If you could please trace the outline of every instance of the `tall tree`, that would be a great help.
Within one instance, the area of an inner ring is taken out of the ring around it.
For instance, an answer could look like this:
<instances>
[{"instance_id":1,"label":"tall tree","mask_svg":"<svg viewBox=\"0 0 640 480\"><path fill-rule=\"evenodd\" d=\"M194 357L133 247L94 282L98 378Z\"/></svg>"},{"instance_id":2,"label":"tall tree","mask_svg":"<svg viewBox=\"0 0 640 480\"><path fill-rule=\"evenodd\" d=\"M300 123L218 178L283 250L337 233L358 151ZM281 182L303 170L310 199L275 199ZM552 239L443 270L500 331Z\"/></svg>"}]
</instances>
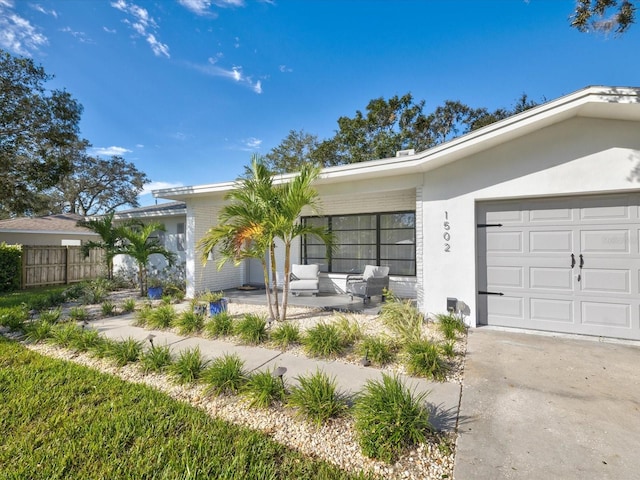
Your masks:
<instances>
[{"instance_id":1,"label":"tall tree","mask_svg":"<svg viewBox=\"0 0 640 480\"><path fill-rule=\"evenodd\" d=\"M318 143L317 136L301 131L291 130L285 139L277 146L272 149L265 157L265 162L268 169L275 173L283 173L294 172L298 170L301 164L309 163L313 164L316 160L312 157L312 153L317 147Z\"/></svg>"},{"instance_id":2,"label":"tall tree","mask_svg":"<svg viewBox=\"0 0 640 480\"><path fill-rule=\"evenodd\" d=\"M41 192L55 185L71 167L70 156L79 141L79 124L82 107L70 94L62 90L46 91L44 84L52 77L30 59L13 56L4 50L0 50L0 172L0 218L28 214L40 207Z\"/></svg>"},{"instance_id":3,"label":"tall tree","mask_svg":"<svg viewBox=\"0 0 640 480\"><path fill-rule=\"evenodd\" d=\"M619 34L625 33L635 21L637 7L634 1L628 0L577 0L574 13L571 18L571 26L582 32L597 31L608 33L613 31Z\"/></svg>"},{"instance_id":4,"label":"tall tree","mask_svg":"<svg viewBox=\"0 0 640 480\"><path fill-rule=\"evenodd\" d=\"M114 156L109 159L102 159L98 157L93 157L81 152L73 159L73 170L64 176L61 180L50 192L51 212L56 213L76 213L82 215L94 215L113 211L123 206L139 207L138 195L149 180L145 173L139 171L133 163L128 162L120 156Z\"/></svg>"},{"instance_id":5,"label":"tall tree","mask_svg":"<svg viewBox=\"0 0 640 480\"><path fill-rule=\"evenodd\" d=\"M115 235L122 239L122 244L119 250L119 253L132 257L138 266L138 278L141 296L145 295L147 291L148 263L151 256L156 254L164 257L171 266L175 260L175 254L167 250L160 242L157 237L152 236L155 232L165 231L165 227L163 223L153 222L146 224L137 221L133 221L116 228Z\"/></svg>"}]
</instances>

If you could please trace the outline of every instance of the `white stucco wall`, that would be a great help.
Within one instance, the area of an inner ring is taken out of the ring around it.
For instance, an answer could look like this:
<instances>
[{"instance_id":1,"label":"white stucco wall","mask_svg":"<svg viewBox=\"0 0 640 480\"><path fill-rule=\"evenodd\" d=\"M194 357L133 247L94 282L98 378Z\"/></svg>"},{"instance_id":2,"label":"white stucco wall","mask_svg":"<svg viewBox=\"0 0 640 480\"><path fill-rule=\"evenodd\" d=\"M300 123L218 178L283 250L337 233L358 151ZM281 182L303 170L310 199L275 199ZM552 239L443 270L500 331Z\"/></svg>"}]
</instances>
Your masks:
<instances>
[{"instance_id":1,"label":"white stucco wall","mask_svg":"<svg viewBox=\"0 0 640 480\"><path fill-rule=\"evenodd\" d=\"M99 237L94 234L75 234L36 232L22 233L4 232L0 232L0 241L10 245L16 245L14 244L25 245L58 246L68 244L68 241L85 243L89 241L98 241Z\"/></svg>"},{"instance_id":2,"label":"white stucco wall","mask_svg":"<svg viewBox=\"0 0 640 480\"><path fill-rule=\"evenodd\" d=\"M476 326L476 294L477 290L476 253L476 203L483 200L527 198L531 197L605 193L639 190L640 186L635 170L640 164L640 127L637 122L611 121L582 118L574 118L453 163L425 173L422 192L423 234L422 274L425 298L420 302L423 312L440 313L446 311L446 297L456 297L470 306L469 325ZM450 242L444 242L445 221L449 222ZM450 252L444 252L444 243L450 243Z\"/></svg>"}]
</instances>

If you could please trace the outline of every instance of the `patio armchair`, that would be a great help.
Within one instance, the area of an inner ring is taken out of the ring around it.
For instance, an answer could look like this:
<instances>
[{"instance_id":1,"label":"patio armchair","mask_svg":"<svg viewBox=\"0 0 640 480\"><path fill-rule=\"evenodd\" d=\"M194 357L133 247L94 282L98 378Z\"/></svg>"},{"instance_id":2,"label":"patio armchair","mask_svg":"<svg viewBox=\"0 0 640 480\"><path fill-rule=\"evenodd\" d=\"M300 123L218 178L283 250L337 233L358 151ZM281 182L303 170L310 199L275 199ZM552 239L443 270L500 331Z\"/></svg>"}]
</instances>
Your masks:
<instances>
[{"instance_id":1,"label":"patio armchair","mask_svg":"<svg viewBox=\"0 0 640 480\"><path fill-rule=\"evenodd\" d=\"M346 279L346 290L353 301L353 296L362 297L365 304L372 298L370 297L379 295L383 297L382 300L384 300L384 290L389 288L389 267L383 266L366 265L363 274L359 275L348 275Z\"/></svg>"},{"instance_id":2,"label":"patio armchair","mask_svg":"<svg viewBox=\"0 0 640 480\"><path fill-rule=\"evenodd\" d=\"M301 293L311 293L316 296L319 291L319 265L315 264L307 265L293 264L291 267L291 271L289 277L289 290L294 296L298 296Z\"/></svg>"}]
</instances>

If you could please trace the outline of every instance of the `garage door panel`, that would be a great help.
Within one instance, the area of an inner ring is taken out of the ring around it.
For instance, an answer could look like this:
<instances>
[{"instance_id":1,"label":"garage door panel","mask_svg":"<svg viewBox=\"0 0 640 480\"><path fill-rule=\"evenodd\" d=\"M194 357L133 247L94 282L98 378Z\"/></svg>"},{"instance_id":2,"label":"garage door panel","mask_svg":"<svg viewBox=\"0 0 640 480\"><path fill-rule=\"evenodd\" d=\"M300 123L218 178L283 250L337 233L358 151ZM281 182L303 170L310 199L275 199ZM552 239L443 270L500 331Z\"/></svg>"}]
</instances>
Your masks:
<instances>
[{"instance_id":1,"label":"garage door panel","mask_svg":"<svg viewBox=\"0 0 640 480\"><path fill-rule=\"evenodd\" d=\"M547 222L557 223L559 221L566 223L573 221L573 210L569 208L550 208L546 209L531 209L529 212L529 221L533 224Z\"/></svg>"},{"instance_id":2,"label":"garage door panel","mask_svg":"<svg viewBox=\"0 0 640 480\"><path fill-rule=\"evenodd\" d=\"M487 253L523 253L523 242L522 240L523 236L522 232L491 232L487 234L487 239L486 243Z\"/></svg>"},{"instance_id":3,"label":"garage door panel","mask_svg":"<svg viewBox=\"0 0 640 480\"><path fill-rule=\"evenodd\" d=\"M530 282L529 283L530 288L536 289L555 290L560 290L565 292L569 292L573 290L573 275L571 270L567 268L532 267L529 271Z\"/></svg>"},{"instance_id":4,"label":"garage door panel","mask_svg":"<svg viewBox=\"0 0 640 480\"><path fill-rule=\"evenodd\" d=\"M478 204L478 257L479 323L504 326L633 339L640 340L640 193L484 203Z\"/></svg>"},{"instance_id":5,"label":"garage door panel","mask_svg":"<svg viewBox=\"0 0 640 480\"><path fill-rule=\"evenodd\" d=\"M581 304L581 323L585 325L603 327L629 327L631 324L631 306L627 304L582 301Z\"/></svg>"},{"instance_id":6,"label":"garage door panel","mask_svg":"<svg viewBox=\"0 0 640 480\"><path fill-rule=\"evenodd\" d=\"M498 296L492 296L494 295L488 297L487 302L487 307L492 316L499 317L522 320L524 317L524 312L523 307L524 303L522 297Z\"/></svg>"},{"instance_id":7,"label":"garage door panel","mask_svg":"<svg viewBox=\"0 0 640 480\"><path fill-rule=\"evenodd\" d=\"M574 312L574 302L570 300L562 300L543 298L530 298L530 318L534 321L547 321L569 323L573 323L574 319L573 310Z\"/></svg>"},{"instance_id":8,"label":"garage door panel","mask_svg":"<svg viewBox=\"0 0 640 480\"><path fill-rule=\"evenodd\" d=\"M630 253L630 231L626 229L624 230L582 230L579 234L581 239L579 249L582 254L626 254Z\"/></svg>"},{"instance_id":9,"label":"garage door panel","mask_svg":"<svg viewBox=\"0 0 640 480\"><path fill-rule=\"evenodd\" d=\"M523 288L523 268L518 266L491 266L487 268L487 282L488 288L494 289L495 288Z\"/></svg>"},{"instance_id":10,"label":"garage door panel","mask_svg":"<svg viewBox=\"0 0 640 480\"><path fill-rule=\"evenodd\" d=\"M583 269L582 274L582 279L580 283L580 288L583 293L627 294L631 294L630 271L625 269Z\"/></svg>"},{"instance_id":11,"label":"garage door panel","mask_svg":"<svg viewBox=\"0 0 640 480\"><path fill-rule=\"evenodd\" d=\"M572 251L573 241L573 231L532 231L530 234L529 251L532 253L560 253L570 255Z\"/></svg>"}]
</instances>

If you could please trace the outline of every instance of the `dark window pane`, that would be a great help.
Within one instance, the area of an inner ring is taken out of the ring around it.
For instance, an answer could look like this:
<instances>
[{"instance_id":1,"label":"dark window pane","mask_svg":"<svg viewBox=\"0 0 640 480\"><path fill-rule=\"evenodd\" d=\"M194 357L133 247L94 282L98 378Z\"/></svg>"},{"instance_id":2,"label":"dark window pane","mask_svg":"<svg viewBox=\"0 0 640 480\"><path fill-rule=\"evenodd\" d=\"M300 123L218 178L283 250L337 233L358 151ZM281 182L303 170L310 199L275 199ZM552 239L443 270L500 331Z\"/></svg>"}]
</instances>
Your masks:
<instances>
[{"instance_id":1,"label":"dark window pane","mask_svg":"<svg viewBox=\"0 0 640 480\"><path fill-rule=\"evenodd\" d=\"M375 258L376 252L376 245L353 245L347 246L342 244L334 254L333 257L335 259L341 258L339 259L349 258L353 259L368 258Z\"/></svg>"},{"instance_id":2,"label":"dark window pane","mask_svg":"<svg viewBox=\"0 0 640 480\"><path fill-rule=\"evenodd\" d=\"M402 229L400 230L382 230L380 233L380 238L381 244L415 244L415 229Z\"/></svg>"},{"instance_id":3,"label":"dark window pane","mask_svg":"<svg viewBox=\"0 0 640 480\"><path fill-rule=\"evenodd\" d=\"M332 265L332 271L335 273L363 273L365 264L375 264L375 259L363 259L361 260L333 260Z\"/></svg>"},{"instance_id":4,"label":"dark window pane","mask_svg":"<svg viewBox=\"0 0 640 480\"><path fill-rule=\"evenodd\" d=\"M348 216L340 216L332 217L332 231L341 230L351 230L376 229L376 215L350 215Z\"/></svg>"},{"instance_id":5,"label":"dark window pane","mask_svg":"<svg viewBox=\"0 0 640 480\"><path fill-rule=\"evenodd\" d=\"M326 255L326 248L324 245L320 246L313 246L307 245L306 250L308 257L319 258L325 259Z\"/></svg>"},{"instance_id":6,"label":"dark window pane","mask_svg":"<svg viewBox=\"0 0 640 480\"><path fill-rule=\"evenodd\" d=\"M306 224L312 226L323 227L327 227L328 225L328 217L308 217L304 219Z\"/></svg>"},{"instance_id":7,"label":"dark window pane","mask_svg":"<svg viewBox=\"0 0 640 480\"><path fill-rule=\"evenodd\" d=\"M400 275L415 276L416 272L416 268L415 261L381 261L381 265L390 267L390 275Z\"/></svg>"},{"instance_id":8,"label":"dark window pane","mask_svg":"<svg viewBox=\"0 0 640 480\"><path fill-rule=\"evenodd\" d=\"M334 232L335 236L335 241L337 245L346 244L375 244L376 240L376 232L372 230L364 230L360 231Z\"/></svg>"},{"instance_id":9,"label":"dark window pane","mask_svg":"<svg viewBox=\"0 0 640 480\"><path fill-rule=\"evenodd\" d=\"M415 260L415 249L413 245L384 245L380 247L380 251L381 259L409 260Z\"/></svg>"},{"instance_id":10,"label":"dark window pane","mask_svg":"<svg viewBox=\"0 0 640 480\"><path fill-rule=\"evenodd\" d=\"M415 213L412 212L408 213L380 214L380 225L381 229L408 228L415 228Z\"/></svg>"}]
</instances>

